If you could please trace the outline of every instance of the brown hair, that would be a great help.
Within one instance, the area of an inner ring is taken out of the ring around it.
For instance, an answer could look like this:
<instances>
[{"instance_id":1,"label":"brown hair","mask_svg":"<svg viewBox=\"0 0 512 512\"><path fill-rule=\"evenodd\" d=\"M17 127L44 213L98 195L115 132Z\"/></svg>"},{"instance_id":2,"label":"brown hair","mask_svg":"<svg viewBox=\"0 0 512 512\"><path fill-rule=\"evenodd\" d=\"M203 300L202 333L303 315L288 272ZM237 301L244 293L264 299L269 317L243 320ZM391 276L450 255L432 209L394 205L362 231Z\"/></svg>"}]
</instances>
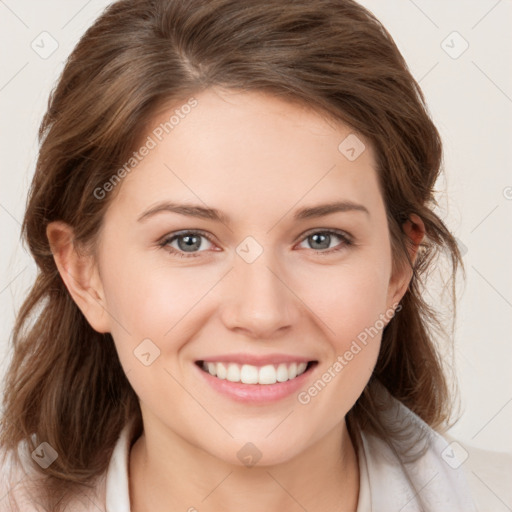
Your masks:
<instances>
[{"instance_id":1,"label":"brown hair","mask_svg":"<svg viewBox=\"0 0 512 512\"><path fill-rule=\"evenodd\" d=\"M346 124L373 144L381 188L386 206L395 266L408 264L407 239L401 227L411 213L417 214L425 224L427 236L422 244L410 285L401 303L402 309L383 331L382 346L372 378L346 419L351 431L364 428L384 438L388 434L380 422L372 384L376 380L432 427L441 427L450 417L449 389L434 340L440 326L435 313L421 296L422 281L440 252L448 253L454 277L461 260L455 239L435 212L434 186L442 164L442 140L429 116L421 90L388 32L370 12L351 0L121 0L109 6L76 45L52 94L39 131L40 150L23 224L23 235L38 266L38 278L20 310L13 333L13 356L6 378L0 447L14 451L20 441L27 441L32 450L42 441L48 442L60 455L48 469L35 468L44 476L46 508L61 511L66 500L80 485L86 486L106 470L116 439L128 420L135 418L140 432L141 416L138 400L121 367L111 335L94 332L70 296L55 265L45 230L50 221L62 220L74 228L76 244L85 246L94 242L113 192L101 201L94 194L130 156L157 111L214 85L235 90L267 92L286 101L295 101ZM455 294L455 277L450 290Z\"/></svg>"}]
</instances>

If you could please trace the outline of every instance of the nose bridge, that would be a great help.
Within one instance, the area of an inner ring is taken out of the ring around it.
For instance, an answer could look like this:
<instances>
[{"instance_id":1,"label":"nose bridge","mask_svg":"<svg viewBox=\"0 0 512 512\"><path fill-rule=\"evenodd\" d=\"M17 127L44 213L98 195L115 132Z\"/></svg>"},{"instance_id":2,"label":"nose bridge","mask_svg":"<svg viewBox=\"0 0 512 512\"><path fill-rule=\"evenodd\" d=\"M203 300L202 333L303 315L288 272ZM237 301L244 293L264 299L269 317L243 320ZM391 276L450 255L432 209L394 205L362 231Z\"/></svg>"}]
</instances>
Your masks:
<instances>
[{"instance_id":1,"label":"nose bridge","mask_svg":"<svg viewBox=\"0 0 512 512\"><path fill-rule=\"evenodd\" d=\"M292 293L286 288L286 278L282 273L282 267L276 259L273 252L258 242L252 237L248 237L237 246L234 264L234 271L229 279L228 305L224 310L224 321L232 328L239 328L251 331L254 336L263 337L269 336L275 331L293 323L297 317Z\"/></svg>"}]
</instances>

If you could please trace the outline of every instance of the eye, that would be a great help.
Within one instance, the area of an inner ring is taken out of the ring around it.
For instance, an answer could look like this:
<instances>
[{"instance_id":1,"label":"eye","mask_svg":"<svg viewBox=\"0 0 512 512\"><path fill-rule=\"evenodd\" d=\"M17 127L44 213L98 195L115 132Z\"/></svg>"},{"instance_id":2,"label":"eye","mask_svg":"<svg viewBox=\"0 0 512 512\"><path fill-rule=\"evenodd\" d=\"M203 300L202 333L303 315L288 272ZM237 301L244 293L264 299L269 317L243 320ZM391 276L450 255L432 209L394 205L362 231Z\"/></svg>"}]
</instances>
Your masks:
<instances>
[{"instance_id":1,"label":"eye","mask_svg":"<svg viewBox=\"0 0 512 512\"><path fill-rule=\"evenodd\" d=\"M181 257L196 257L201 255L200 253L207 251L213 244L210 238L205 232L195 230L193 231L184 231L170 234L162 239L158 244L160 247L164 248L174 255ZM321 254L332 254L354 244L351 238L347 233L337 230L317 230L306 235L302 243L309 242L310 248ZM341 241L331 249L331 243L337 239Z\"/></svg>"},{"instance_id":2,"label":"eye","mask_svg":"<svg viewBox=\"0 0 512 512\"><path fill-rule=\"evenodd\" d=\"M212 242L206 234L200 231L182 231L184 232L179 232L166 237L159 243L160 246L166 248L170 252L181 257L193 257L204 251L198 249L203 248L206 245L208 250L208 244L212 244ZM173 243L177 243L173 247ZM206 239L206 244L204 242Z\"/></svg>"},{"instance_id":3,"label":"eye","mask_svg":"<svg viewBox=\"0 0 512 512\"><path fill-rule=\"evenodd\" d=\"M330 254L341 250L353 244L351 237L347 234L341 231L335 230L321 230L307 234L302 243L308 243L311 249L319 249L315 252ZM331 247L331 242L336 239L342 241L332 248Z\"/></svg>"}]
</instances>

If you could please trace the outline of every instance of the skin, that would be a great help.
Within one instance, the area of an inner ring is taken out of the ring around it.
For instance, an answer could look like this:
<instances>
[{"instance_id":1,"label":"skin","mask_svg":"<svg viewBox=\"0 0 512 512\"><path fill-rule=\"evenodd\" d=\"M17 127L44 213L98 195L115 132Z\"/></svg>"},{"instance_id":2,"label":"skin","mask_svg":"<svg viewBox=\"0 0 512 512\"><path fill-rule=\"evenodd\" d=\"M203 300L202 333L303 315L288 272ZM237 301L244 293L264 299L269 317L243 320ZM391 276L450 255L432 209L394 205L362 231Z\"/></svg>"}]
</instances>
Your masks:
<instances>
[{"instance_id":1,"label":"skin","mask_svg":"<svg viewBox=\"0 0 512 512\"><path fill-rule=\"evenodd\" d=\"M55 260L66 286L91 325L99 332L111 332L126 375L139 397L145 430L130 452L130 492L133 511L196 510L205 511L319 511L356 510L359 488L358 460L344 418L367 384L379 353L380 335L375 336L307 406L298 402L297 393L270 404L244 404L219 394L198 376L194 361L217 354L241 352L253 354L288 353L319 361L302 390L309 388L348 349L357 336L400 301L411 279L410 267L394 275L385 206L378 186L373 149L363 137L366 149L355 161L349 161L337 148L352 130L341 123L333 124L315 112L264 94L209 89L195 96L199 104L123 180L105 216L94 255L80 255L72 245L72 228L60 222L51 223L47 230ZM163 200L217 208L232 219L231 225L164 211L139 221L140 215ZM169 252L169 245L179 251L178 239L163 247L157 243L166 235L195 228L209 233L192 257L180 257ZM342 200L354 202L368 209L332 213L322 217L294 220L292 215L298 208ZM147 337L160 349L160 356L148 367L134 357L133 350ZM264 251L253 263L247 263L235 250L248 235L254 238ZM318 248L310 234L336 228L350 235L351 246L333 234L327 249ZM253 443L263 455L256 465L248 469L236 455L247 442ZM414 215L402 228L417 246L423 237L425 227ZM175 105L154 120L154 127L171 116Z\"/></svg>"}]
</instances>

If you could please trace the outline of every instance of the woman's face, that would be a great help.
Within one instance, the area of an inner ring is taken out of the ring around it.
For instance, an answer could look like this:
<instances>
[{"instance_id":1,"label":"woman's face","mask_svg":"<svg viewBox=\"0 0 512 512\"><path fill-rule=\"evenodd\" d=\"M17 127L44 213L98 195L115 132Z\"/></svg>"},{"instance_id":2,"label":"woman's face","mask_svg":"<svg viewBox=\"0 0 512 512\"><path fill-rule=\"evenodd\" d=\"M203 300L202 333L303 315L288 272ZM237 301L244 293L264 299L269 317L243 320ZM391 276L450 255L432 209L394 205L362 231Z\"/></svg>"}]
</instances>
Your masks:
<instances>
[{"instance_id":1,"label":"woman's face","mask_svg":"<svg viewBox=\"0 0 512 512\"><path fill-rule=\"evenodd\" d=\"M97 256L102 302L123 368L141 403L145 427L171 434L218 458L241 465L245 456L261 457L259 464L273 464L291 459L343 424L344 418L367 384L378 356L382 329L405 290L392 271L392 260L385 208L378 185L372 148L346 126L330 124L313 112L260 93L236 93L210 89L196 96L191 109L177 105L159 117L143 141L149 150L139 152L140 163L125 176L106 214L100 236ZM274 384L234 383L239 369L246 379L283 380ZM294 378L294 363L314 361L300 377ZM208 361L215 377L200 367L202 361ZM323 206L337 203L340 207L325 213ZM179 115L165 126L177 109Z\"/></svg>"}]
</instances>

